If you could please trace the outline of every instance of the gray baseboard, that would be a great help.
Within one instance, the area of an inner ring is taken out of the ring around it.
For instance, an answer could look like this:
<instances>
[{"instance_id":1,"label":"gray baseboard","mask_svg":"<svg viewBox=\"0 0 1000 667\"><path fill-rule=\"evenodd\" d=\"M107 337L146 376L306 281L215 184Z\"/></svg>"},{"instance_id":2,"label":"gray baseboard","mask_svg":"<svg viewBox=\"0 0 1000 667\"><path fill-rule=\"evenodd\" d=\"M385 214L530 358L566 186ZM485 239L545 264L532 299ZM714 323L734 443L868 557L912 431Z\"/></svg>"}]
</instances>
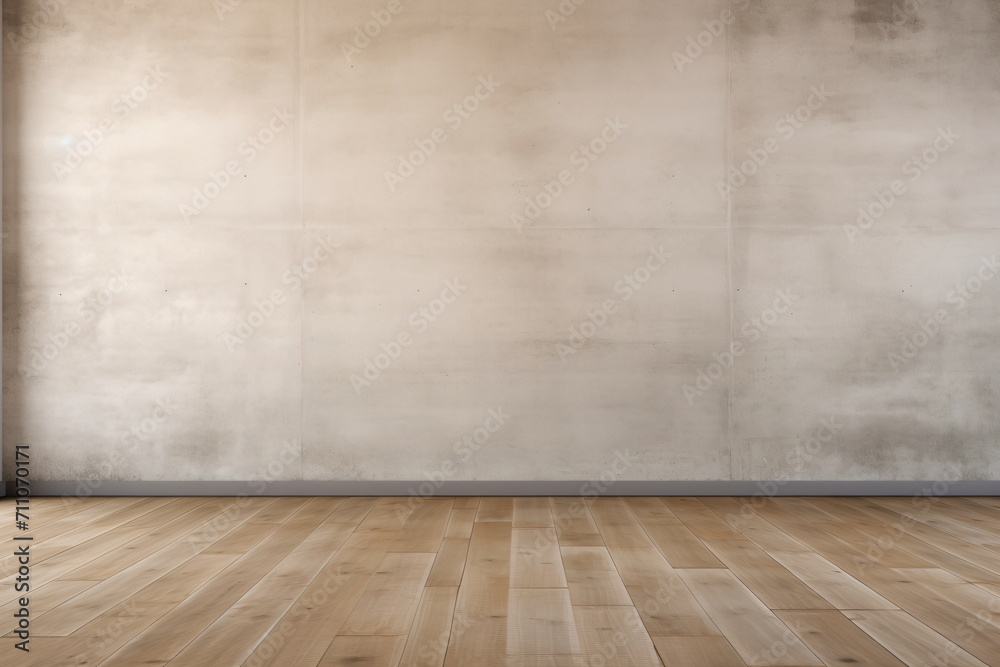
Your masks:
<instances>
[{"instance_id":1,"label":"gray baseboard","mask_svg":"<svg viewBox=\"0 0 1000 667\"><path fill-rule=\"evenodd\" d=\"M53 496L407 496L576 496L589 495L634 496L912 496L920 495L977 496L1000 496L1000 480L925 481L794 481L772 482L738 481L618 481L610 483L587 481L473 481L451 480L433 484L425 480L415 481L296 481L105 481L95 482L57 481L31 481L31 495L36 497ZM14 482L7 481L6 495L14 496Z\"/></svg>"}]
</instances>

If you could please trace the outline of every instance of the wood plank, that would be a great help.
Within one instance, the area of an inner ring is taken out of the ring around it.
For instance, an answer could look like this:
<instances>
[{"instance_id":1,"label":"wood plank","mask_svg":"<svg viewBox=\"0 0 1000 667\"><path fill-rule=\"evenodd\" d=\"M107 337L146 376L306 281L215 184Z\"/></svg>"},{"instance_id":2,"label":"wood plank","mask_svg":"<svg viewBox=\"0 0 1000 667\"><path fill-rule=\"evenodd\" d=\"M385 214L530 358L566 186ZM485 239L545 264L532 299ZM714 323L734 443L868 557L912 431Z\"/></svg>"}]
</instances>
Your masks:
<instances>
[{"instance_id":1,"label":"wood plank","mask_svg":"<svg viewBox=\"0 0 1000 667\"><path fill-rule=\"evenodd\" d=\"M738 540L705 540L706 544L719 559L758 597L771 609L832 609L831 604L770 556L750 541L745 539Z\"/></svg>"},{"instance_id":2,"label":"wood plank","mask_svg":"<svg viewBox=\"0 0 1000 667\"><path fill-rule=\"evenodd\" d=\"M505 497L485 497L481 499L476 519L477 522L513 522L513 498Z\"/></svg>"},{"instance_id":3,"label":"wood plank","mask_svg":"<svg viewBox=\"0 0 1000 667\"><path fill-rule=\"evenodd\" d=\"M653 546L642 527L621 498L595 498L588 501L590 511L607 546Z\"/></svg>"},{"instance_id":4,"label":"wood plank","mask_svg":"<svg viewBox=\"0 0 1000 667\"><path fill-rule=\"evenodd\" d=\"M852 498L844 497L818 497L806 499L808 503L817 507L833 517L837 521L856 526L874 529L879 532L884 532L887 527L885 523L860 511L851 504Z\"/></svg>"},{"instance_id":5,"label":"wood plank","mask_svg":"<svg viewBox=\"0 0 1000 667\"><path fill-rule=\"evenodd\" d=\"M518 497L513 499L513 528L539 528L554 527L552 513L548 497Z\"/></svg>"},{"instance_id":6,"label":"wood plank","mask_svg":"<svg viewBox=\"0 0 1000 667\"><path fill-rule=\"evenodd\" d=\"M746 667L746 664L726 638L719 636L710 637L652 637L654 644L665 667Z\"/></svg>"},{"instance_id":7,"label":"wood plank","mask_svg":"<svg viewBox=\"0 0 1000 667\"><path fill-rule=\"evenodd\" d=\"M13 642L4 641L5 646L0 644L0 664L18 667L67 667L79 665L93 665L88 659L87 639L74 637L44 638L35 637L31 641L29 654L14 648ZM78 655L84 662L77 661Z\"/></svg>"},{"instance_id":8,"label":"wood plank","mask_svg":"<svg viewBox=\"0 0 1000 667\"><path fill-rule=\"evenodd\" d=\"M337 508L330 520L341 524L346 527L360 529L365 526L370 525L369 518L376 511L376 507L380 507L380 500L369 497L348 497ZM387 530L392 530L393 526L383 517L376 515L372 520L377 522L378 526L383 527Z\"/></svg>"},{"instance_id":9,"label":"wood plank","mask_svg":"<svg viewBox=\"0 0 1000 667\"><path fill-rule=\"evenodd\" d=\"M32 522L40 526L44 524L51 524L66 517L111 500L109 497L88 497L90 498L67 496L57 498L33 496L29 505ZM0 510L6 512L5 516L13 516L16 503L14 497L0 498ZM20 532L13 523L6 523L0 531L0 536L7 539ZM86 522L85 518L80 523Z\"/></svg>"},{"instance_id":10,"label":"wood plank","mask_svg":"<svg viewBox=\"0 0 1000 667\"><path fill-rule=\"evenodd\" d=\"M592 656L591 661L595 663L598 658L603 658L602 664L608 667L660 667L661 664L651 639L644 630L640 619L635 608L624 606L594 607L583 607L578 606L572 608L583 655Z\"/></svg>"},{"instance_id":11,"label":"wood plank","mask_svg":"<svg viewBox=\"0 0 1000 667\"><path fill-rule=\"evenodd\" d=\"M969 502L967 498L953 497L936 497L932 498L933 510L936 514L947 517L960 524L978 528L983 531L996 535L1000 534L1000 510L995 509Z\"/></svg>"},{"instance_id":12,"label":"wood plank","mask_svg":"<svg viewBox=\"0 0 1000 667\"><path fill-rule=\"evenodd\" d=\"M32 575L32 590L37 594L45 590L54 582L83 566L94 562L110 553L115 551L115 557L130 544L137 543L160 524L167 522L206 502L203 498L179 500L153 512L149 513L113 530L74 546L44 561L44 566L34 568ZM7 606L0 607L0 612L6 612ZM92 583L97 583L97 579L91 579Z\"/></svg>"},{"instance_id":13,"label":"wood plank","mask_svg":"<svg viewBox=\"0 0 1000 667\"><path fill-rule=\"evenodd\" d=\"M313 532L336 507L325 498L312 498L304 504L258 544L241 556L228 568L173 608L111 656L107 661L107 665L136 665L159 661L165 664L170 661L195 638L230 609L269 572ZM233 625L222 626L222 634ZM252 609L259 610L259 604L253 604ZM248 654L256 642L247 647Z\"/></svg>"},{"instance_id":14,"label":"wood plank","mask_svg":"<svg viewBox=\"0 0 1000 667\"><path fill-rule=\"evenodd\" d=\"M148 627L191 593L227 567L237 558L233 555L198 555L163 576L131 597L121 601L80 628L72 638L75 642L53 642L48 638L32 648L32 655L39 665L93 665L101 663L137 634Z\"/></svg>"},{"instance_id":15,"label":"wood plank","mask_svg":"<svg viewBox=\"0 0 1000 667\"><path fill-rule=\"evenodd\" d=\"M922 498L921 506L917 507L912 499L875 497L865 499L872 503L878 505L954 536L964 541L995 552L1000 552L1000 535L977 528L947 516L948 511L947 505L942 509L935 506L930 498Z\"/></svg>"},{"instance_id":16,"label":"wood plank","mask_svg":"<svg viewBox=\"0 0 1000 667\"><path fill-rule=\"evenodd\" d=\"M243 555L270 534L275 531L280 524L273 521L260 521L255 518L248 521L208 547L203 553L212 554L224 554Z\"/></svg>"},{"instance_id":17,"label":"wood plank","mask_svg":"<svg viewBox=\"0 0 1000 667\"><path fill-rule=\"evenodd\" d=\"M471 537L473 527L478 509L474 508L465 508L463 509L453 509L449 517L448 524L445 533L445 538L462 538L467 539Z\"/></svg>"},{"instance_id":18,"label":"wood plank","mask_svg":"<svg viewBox=\"0 0 1000 667\"><path fill-rule=\"evenodd\" d=\"M343 635L405 635L415 617L420 598L434 559L433 553L401 553L389 552L382 560L352 612L338 634Z\"/></svg>"},{"instance_id":19,"label":"wood plank","mask_svg":"<svg viewBox=\"0 0 1000 667\"><path fill-rule=\"evenodd\" d=\"M108 580L163 549L186 551L193 556L209 547L264 509L276 502L275 498L219 498L210 500L144 534L141 539L133 540L115 552L114 558L95 559L67 573L66 578L80 579ZM177 546L179 541L185 542L185 549Z\"/></svg>"},{"instance_id":20,"label":"wood plank","mask_svg":"<svg viewBox=\"0 0 1000 667\"><path fill-rule=\"evenodd\" d=\"M645 628L651 636L717 636L721 633L677 573L655 547L610 547L609 551Z\"/></svg>"},{"instance_id":21,"label":"wood plank","mask_svg":"<svg viewBox=\"0 0 1000 667\"><path fill-rule=\"evenodd\" d=\"M1000 595L1000 584L982 583L975 584L999 597Z\"/></svg>"},{"instance_id":22,"label":"wood plank","mask_svg":"<svg viewBox=\"0 0 1000 667\"><path fill-rule=\"evenodd\" d=\"M805 553L773 551L772 557L819 594L837 609L897 609L896 605L874 591L826 559L815 553Z\"/></svg>"},{"instance_id":23,"label":"wood plank","mask_svg":"<svg viewBox=\"0 0 1000 667\"><path fill-rule=\"evenodd\" d=\"M36 534L32 546L32 564L38 566L51 558L85 542L105 536L113 531L157 510L162 510L175 500L172 499L143 498L103 517L80 524L72 529L39 542ZM0 559L0 579L16 573L18 568L17 556L7 555Z\"/></svg>"},{"instance_id":24,"label":"wood plank","mask_svg":"<svg viewBox=\"0 0 1000 667\"><path fill-rule=\"evenodd\" d=\"M906 577L901 577L894 571L864 558L863 553L808 525L802 525L801 519L770 503L766 503L756 510L812 548L879 594L898 606L919 621L928 625L978 658L987 661L1000 654L1000 639L989 633L969 632L970 625L977 621L969 615L968 611ZM923 526L917 522L913 522L912 527Z\"/></svg>"},{"instance_id":25,"label":"wood plank","mask_svg":"<svg viewBox=\"0 0 1000 667\"><path fill-rule=\"evenodd\" d=\"M316 665L323 657L337 633L353 610L373 574L395 538L405 516L400 514L400 504L385 499L353 498L344 503L359 503L359 513L364 512L364 519L346 542L284 614L245 662L246 667L283 667L287 665ZM413 511L403 504L404 511Z\"/></svg>"},{"instance_id":26,"label":"wood plank","mask_svg":"<svg viewBox=\"0 0 1000 667\"><path fill-rule=\"evenodd\" d=\"M102 533L125 521L115 521L115 517L135 506L148 511L155 509L149 507L148 499L136 498L116 498L111 502L96 504L78 513L49 524L32 521L32 550L37 553L40 562L57 555L68 548ZM0 558L0 582L6 584L13 581L19 566L17 557L12 554L6 554ZM102 530L96 530L91 526L110 519L111 525ZM13 509L9 515L13 518ZM78 540L71 536L79 536Z\"/></svg>"},{"instance_id":27,"label":"wood plank","mask_svg":"<svg viewBox=\"0 0 1000 667\"><path fill-rule=\"evenodd\" d=\"M408 633L406 645L398 667L442 667L448 645L458 593L458 587L445 588L424 588L413 626Z\"/></svg>"},{"instance_id":28,"label":"wood plank","mask_svg":"<svg viewBox=\"0 0 1000 667\"><path fill-rule=\"evenodd\" d=\"M812 523L826 523L839 521L838 517L827 512L812 502L809 498L786 497L776 497L772 499L777 505L793 513Z\"/></svg>"},{"instance_id":29,"label":"wood plank","mask_svg":"<svg viewBox=\"0 0 1000 667\"><path fill-rule=\"evenodd\" d=\"M723 520L698 498L688 497L669 497L660 499L673 513L676 517L682 521L695 536L703 540L708 539L714 540L733 539L739 539L743 536Z\"/></svg>"},{"instance_id":30,"label":"wood plank","mask_svg":"<svg viewBox=\"0 0 1000 667\"><path fill-rule=\"evenodd\" d=\"M907 667L876 641L869 636L839 611L797 611L783 610L775 612L777 616L801 638L813 652L829 665L847 664L872 667Z\"/></svg>"},{"instance_id":31,"label":"wood plank","mask_svg":"<svg viewBox=\"0 0 1000 667\"><path fill-rule=\"evenodd\" d=\"M583 656L579 655L521 655L517 656L509 655L506 658L506 667L591 667L594 663Z\"/></svg>"},{"instance_id":32,"label":"wood plank","mask_svg":"<svg viewBox=\"0 0 1000 667\"><path fill-rule=\"evenodd\" d=\"M313 579L353 531L353 525L344 525L336 515L336 508L345 501L341 498L323 498L316 501L332 511L326 519L241 598L176 655L172 661L180 665L238 663L245 660L274 624Z\"/></svg>"},{"instance_id":33,"label":"wood plank","mask_svg":"<svg viewBox=\"0 0 1000 667\"><path fill-rule=\"evenodd\" d=\"M571 601L574 606L597 606L634 605L606 547L563 547L560 549Z\"/></svg>"},{"instance_id":34,"label":"wood plank","mask_svg":"<svg viewBox=\"0 0 1000 667\"><path fill-rule=\"evenodd\" d=\"M31 607L31 613L38 614L50 610L64 603L78 594L96 585L98 582L90 580L75 581L71 580L59 580L56 585L47 586L36 591L33 586L29 596ZM0 608L0 612L6 618L15 611L15 606L19 606L15 598Z\"/></svg>"},{"instance_id":35,"label":"wood plank","mask_svg":"<svg viewBox=\"0 0 1000 667\"><path fill-rule=\"evenodd\" d=\"M1000 497L969 497L964 500L986 507L998 510L1000 510Z\"/></svg>"},{"instance_id":36,"label":"wood plank","mask_svg":"<svg viewBox=\"0 0 1000 667\"><path fill-rule=\"evenodd\" d=\"M1000 501L993 506L975 501L980 500L990 501L993 500L1000 500L996 498L976 498L947 496L938 498L939 502L947 505L953 508L961 509L967 516L974 517L990 522L994 527L1000 520Z\"/></svg>"},{"instance_id":37,"label":"wood plank","mask_svg":"<svg viewBox=\"0 0 1000 667\"><path fill-rule=\"evenodd\" d=\"M699 499L704 506L711 510L736 531L741 532L744 521L756 516L752 508L753 498L722 497L700 497Z\"/></svg>"},{"instance_id":38,"label":"wood plank","mask_svg":"<svg viewBox=\"0 0 1000 667\"><path fill-rule=\"evenodd\" d=\"M554 528L526 528L524 529L513 529L510 555L511 563L510 587L515 589L528 588L566 588L567 583L555 530Z\"/></svg>"},{"instance_id":39,"label":"wood plank","mask_svg":"<svg viewBox=\"0 0 1000 667\"><path fill-rule=\"evenodd\" d=\"M851 506L851 499L813 499L814 502L822 502L824 508L833 513L835 505L839 510L841 519L871 537L871 541L865 543L865 554L890 568L895 566L890 564L900 562L890 558L884 560L882 555L896 548L928 563L927 567L935 566L943 568L960 576L969 581L982 582L1000 582L1000 574L991 572L977 566L962 558L907 533L906 526L901 524L892 526ZM862 544L852 540L849 544ZM900 564L894 567L903 567L908 566Z\"/></svg>"},{"instance_id":40,"label":"wood plank","mask_svg":"<svg viewBox=\"0 0 1000 667\"><path fill-rule=\"evenodd\" d=\"M936 568L926 569L913 568L896 570L899 576L915 581L938 595L967 610L985 624L994 626L992 632L1000 636L1000 596L987 589L968 582L944 570Z\"/></svg>"},{"instance_id":41,"label":"wood plank","mask_svg":"<svg viewBox=\"0 0 1000 667\"><path fill-rule=\"evenodd\" d=\"M626 501L650 539L674 568L708 568L724 566L705 544L657 498L630 498Z\"/></svg>"},{"instance_id":42,"label":"wood plank","mask_svg":"<svg viewBox=\"0 0 1000 667\"><path fill-rule=\"evenodd\" d=\"M982 632L983 622L963 607L951 601L949 597L921 585L906 574L898 574L886 568L876 567L865 574L867 584L893 602L919 622L924 623L981 660L993 662L1000 654L1000 634L993 632Z\"/></svg>"},{"instance_id":43,"label":"wood plank","mask_svg":"<svg viewBox=\"0 0 1000 667\"><path fill-rule=\"evenodd\" d=\"M455 499L455 509L478 509L480 502L480 497L460 497Z\"/></svg>"},{"instance_id":44,"label":"wood plank","mask_svg":"<svg viewBox=\"0 0 1000 667\"><path fill-rule=\"evenodd\" d=\"M703 503L728 524L769 554L774 550L808 553L810 549L761 517L756 511L756 507L767 502L764 498L723 498L702 498Z\"/></svg>"},{"instance_id":45,"label":"wood plank","mask_svg":"<svg viewBox=\"0 0 1000 667\"><path fill-rule=\"evenodd\" d=\"M396 665L401 657L406 638L405 636L336 636L320 663L318 667L358 667L359 665L386 666Z\"/></svg>"},{"instance_id":46,"label":"wood plank","mask_svg":"<svg viewBox=\"0 0 1000 667\"><path fill-rule=\"evenodd\" d=\"M32 522L32 536L36 547L40 547L47 540L52 539L91 523L99 521L120 511L149 499L140 497L119 497L105 499L100 502L87 503L77 512L50 523L44 523ZM9 556L4 559L4 563L8 562ZM6 572L3 576L8 576L10 572Z\"/></svg>"},{"instance_id":47,"label":"wood plank","mask_svg":"<svg viewBox=\"0 0 1000 667\"><path fill-rule=\"evenodd\" d=\"M852 506L869 515L882 520L891 526L901 526L906 534L935 546L957 557L965 560L996 575L1000 575L1000 554L970 543L950 533L925 523L917 521L865 499L852 499Z\"/></svg>"},{"instance_id":48,"label":"wood plank","mask_svg":"<svg viewBox=\"0 0 1000 667\"><path fill-rule=\"evenodd\" d=\"M193 548L183 538L211 524L211 519L192 529L188 526L188 533L173 534L173 542L62 604L36 618L33 624L34 631L40 636L68 636L95 618L131 596L196 555L210 543ZM219 537L225 537L226 531L219 531ZM238 522L227 529L232 530L238 527Z\"/></svg>"},{"instance_id":49,"label":"wood plank","mask_svg":"<svg viewBox=\"0 0 1000 667\"><path fill-rule=\"evenodd\" d=\"M986 667L986 663L980 661L955 644L903 611L850 611L844 613L848 618L907 665L946 665L950 667Z\"/></svg>"},{"instance_id":50,"label":"wood plank","mask_svg":"<svg viewBox=\"0 0 1000 667\"><path fill-rule=\"evenodd\" d=\"M394 543L389 548L389 552L420 553L436 553L441 545L453 506L453 500L425 499L409 516L400 531Z\"/></svg>"},{"instance_id":51,"label":"wood plank","mask_svg":"<svg viewBox=\"0 0 1000 667\"><path fill-rule=\"evenodd\" d=\"M581 653L573 613L573 609L568 590L555 588L517 589L511 588L509 596L507 626L507 656L541 655L572 655Z\"/></svg>"},{"instance_id":52,"label":"wood plank","mask_svg":"<svg viewBox=\"0 0 1000 667\"><path fill-rule=\"evenodd\" d=\"M808 666L823 667L823 662L791 632L787 626L757 598L729 570L711 569L687 569L676 571L716 625L748 665L801 667Z\"/></svg>"},{"instance_id":53,"label":"wood plank","mask_svg":"<svg viewBox=\"0 0 1000 667\"><path fill-rule=\"evenodd\" d=\"M465 538L456 538L446 537L435 557L434 562L426 583L426 587L459 587L462 580L470 540Z\"/></svg>"},{"instance_id":54,"label":"wood plank","mask_svg":"<svg viewBox=\"0 0 1000 667\"><path fill-rule=\"evenodd\" d=\"M832 535L843 542L863 548L867 556L887 567L894 568L922 568L933 567L934 564L916 556L896 545L895 541L889 538L883 539L874 539L864 530L855 525L839 521L831 523L815 523L816 527Z\"/></svg>"},{"instance_id":55,"label":"wood plank","mask_svg":"<svg viewBox=\"0 0 1000 667\"><path fill-rule=\"evenodd\" d=\"M505 662L510 570L510 551L512 539L512 522L489 521L477 522L473 530L463 581L460 589L445 663L447 667L463 667L468 665L505 667ZM489 499L483 498L480 511Z\"/></svg>"},{"instance_id":56,"label":"wood plank","mask_svg":"<svg viewBox=\"0 0 1000 667\"><path fill-rule=\"evenodd\" d=\"M374 498L189 498L110 503L99 512L87 511L105 504L97 499L62 504L62 499L42 499L32 516L91 518L48 540L49 554L33 574L33 650L25 665L209 665L242 663L246 667L381 663L431 666L578 667L596 664L659 664L701 665L862 664L1000 664L1000 574L990 570L999 555L988 548L1000 524L1000 504L961 498L603 498L492 499L488 507L444 497L422 499ZM718 567L675 569L665 557L671 532L708 554ZM810 651L803 663L788 650L796 641ZM739 641L740 632L761 646L754 656ZM76 572L109 573L105 581L75 577ZM833 609L838 606L888 604L888 609ZM713 515L690 529L674 511L691 521ZM419 568L395 561L423 558ZM44 636L60 628L70 636ZM13 613L8 597L0 612Z\"/></svg>"},{"instance_id":57,"label":"wood plank","mask_svg":"<svg viewBox=\"0 0 1000 667\"><path fill-rule=\"evenodd\" d=\"M638 496L633 497L627 497L623 499L625 503L634 516L642 523L649 521L653 522L665 520L676 520L676 516L667 507L662 500L656 497Z\"/></svg>"},{"instance_id":58,"label":"wood plank","mask_svg":"<svg viewBox=\"0 0 1000 667\"><path fill-rule=\"evenodd\" d=\"M254 519L260 522L276 524L280 524L286 521L308 503L313 499L306 497L283 497L277 499L274 503L257 513Z\"/></svg>"},{"instance_id":59,"label":"wood plank","mask_svg":"<svg viewBox=\"0 0 1000 667\"><path fill-rule=\"evenodd\" d=\"M560 497L549 499L560 546L604 546L604 542L590 512L587 501L583 498Z\"/></svg>"}]
</instances>

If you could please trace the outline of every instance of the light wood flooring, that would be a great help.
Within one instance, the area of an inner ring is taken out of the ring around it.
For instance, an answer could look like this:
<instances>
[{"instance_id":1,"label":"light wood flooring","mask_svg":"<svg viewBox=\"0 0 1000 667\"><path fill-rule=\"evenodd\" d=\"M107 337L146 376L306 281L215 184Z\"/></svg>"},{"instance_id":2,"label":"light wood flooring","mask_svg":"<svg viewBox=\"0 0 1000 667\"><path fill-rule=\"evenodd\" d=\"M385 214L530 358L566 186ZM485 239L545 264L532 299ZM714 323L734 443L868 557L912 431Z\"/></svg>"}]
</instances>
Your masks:
<instances>
[{"instance_id":1,"label":"light wood flooring","mask_svg":"<svg viewBox=\"0 0 1000 667\"><path fill-rule=\"evenodd\" d=\"M31 654L16 651L12 634L1 638L0 664L202 667L431 666L442 667L608 667L617 665L698 667L892 665L1000 666L1000 498L366 498L154 498L32 499ZM10 547L0 559L0 634L12 631L17 562ZM0 538L13 546L13 500L5 499Z\"/></svg>"}]
</instances>

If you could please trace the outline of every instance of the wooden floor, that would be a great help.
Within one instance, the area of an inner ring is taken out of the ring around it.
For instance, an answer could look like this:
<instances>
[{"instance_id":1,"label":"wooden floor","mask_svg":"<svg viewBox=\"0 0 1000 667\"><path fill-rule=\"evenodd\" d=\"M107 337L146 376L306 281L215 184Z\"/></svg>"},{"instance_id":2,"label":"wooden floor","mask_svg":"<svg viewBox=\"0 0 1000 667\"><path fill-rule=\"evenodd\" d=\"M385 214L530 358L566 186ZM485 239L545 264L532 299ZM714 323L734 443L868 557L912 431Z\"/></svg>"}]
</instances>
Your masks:
<instances>
[{"instance_id":1,"label":"wooden floor","mask_svg":"<svg viewBox=\"0 0 1000 667\"><path fill-rule=\"evenodd\" d=\"M38 499L32 500L31 654L14 650L11 634L0 645L0 664L197 667L357 665L474 667L653 666L838 665L1000 665L1000 499L992 498L513 498L256 498L190 498ZM13 630L15 557L0 557L4 632ZM7 545L15 533L12 519L0 531ZM13 502L0 503L13 518Z\"/></svg>"}]
</instances>

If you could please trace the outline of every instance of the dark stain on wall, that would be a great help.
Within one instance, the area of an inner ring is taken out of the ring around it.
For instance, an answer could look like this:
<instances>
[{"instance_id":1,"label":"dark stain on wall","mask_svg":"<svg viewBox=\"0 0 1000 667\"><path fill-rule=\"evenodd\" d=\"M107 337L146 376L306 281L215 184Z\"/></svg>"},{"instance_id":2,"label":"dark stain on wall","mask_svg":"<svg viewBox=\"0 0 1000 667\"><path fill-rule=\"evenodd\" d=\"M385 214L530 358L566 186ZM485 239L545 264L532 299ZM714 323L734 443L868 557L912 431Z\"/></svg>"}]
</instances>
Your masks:
<instances>
[{"instance_id":1,"label":"dark stain on wall","mask_svg":"<svg viewBox=\"0 0 1000 667\"><path fill-rule=\"evenodd\" d=\"M859 37L872 38L880 40L893 40L922 30L924 25L921 15L921 4L927 0L855 0L855 10L852 16L855 26L855 32Z\"/></svg>"},{"instance_id":2,"label":"dark stain on wall","mask_svg":"<svg viewBox=\"0 0 1000 667\"><path fill-rule=\"evenodd\" d=\"M836 449L830 451L831 460L825 472L839 476L856 475L859 467L872 473L874 478L889 479L901 466L910 468L909 474L919 478L934 474L929 471L947 471L941 476L953 479L981 479L987 474L990 464L988 431L938 419L916 419L909 415L869 414L846 419L844 430L838 437Z\"/></svg>"},{"instance_id":3,"label":"dark stain on wall","mask_svg":"<svg viewBox=\"0 0 1000 667\"><path fill-rule=\"evenodd\" d=\"M24 2L9 1L3 3L2 9L4 32L20 32L29 21L31 17L30 11L31 7L26 7Z\"/></svg>"}]
</instances>

